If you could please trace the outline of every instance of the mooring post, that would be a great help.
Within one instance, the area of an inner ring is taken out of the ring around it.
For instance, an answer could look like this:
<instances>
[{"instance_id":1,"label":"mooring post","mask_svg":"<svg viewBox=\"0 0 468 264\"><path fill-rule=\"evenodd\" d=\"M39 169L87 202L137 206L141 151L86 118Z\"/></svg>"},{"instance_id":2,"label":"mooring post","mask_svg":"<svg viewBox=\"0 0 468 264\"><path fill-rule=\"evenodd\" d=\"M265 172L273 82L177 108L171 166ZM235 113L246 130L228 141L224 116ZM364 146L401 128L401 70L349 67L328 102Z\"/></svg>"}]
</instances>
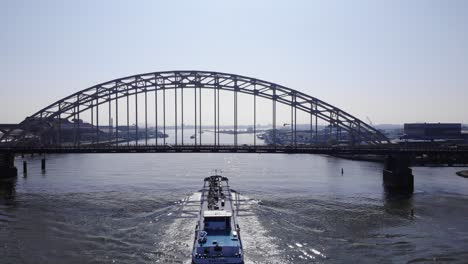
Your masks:
<instances>
[{"instance_id":1,"label":"mooring post","mask_svg":"<svg viewBox=\"0 0 468 264\"><path fill-rule=\"evenodd\" d=\"M0 179L12 178L17 176L17 169L14 165L14 161L15 155L12 153L1 153L0 156Z\"/></svg>"},{"instance_id":2,"label":"mooring post","mask_svg":"<svg viewBox=\"0 0 468 264\"><path fill-rule=\"evenodd\" d=\"M46 170L46 160L47 159L43 158L41 160L41 170L44 171Z\"/></svg>"},{"instance_id":3,"label":"mooring post","mask_svg":"<svg viewBox=\"0 0 468 264\"><path fill-rule=\"evenodd\" d=\"M410 158L404 155L398 156L388 156L385 161L385 166L383 172L383 183L384 187L388 192L393 193L412 194L414 191L414 177L412 171L409 167L410 163Z\"/></svg>"},{"instance_id":4,"label":"mooring post","mask_svg":"<svg viewBox=\"0 0 468 264\"><path fill-rule=\"evenodd\" d=\"M25 177L27 174L27 161L23 161L23 173Z\"/></svg>"}]
</instances>

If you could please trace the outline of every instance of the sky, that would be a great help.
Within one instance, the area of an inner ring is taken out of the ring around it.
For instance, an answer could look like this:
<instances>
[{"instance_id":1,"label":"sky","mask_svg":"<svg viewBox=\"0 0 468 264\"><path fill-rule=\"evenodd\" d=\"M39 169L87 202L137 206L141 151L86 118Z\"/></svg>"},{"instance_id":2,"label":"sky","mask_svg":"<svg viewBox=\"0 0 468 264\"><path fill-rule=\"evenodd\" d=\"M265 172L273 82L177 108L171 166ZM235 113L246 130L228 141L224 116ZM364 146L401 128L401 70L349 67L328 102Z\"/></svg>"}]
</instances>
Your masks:
<instances>
[{"instance_id":1,"label":"sky","mask_svg":"<svg viewBox=\"0 0 468 264\"><path fill-rule=\"evenodd\" d=\"M338 107L364 120L370 119L376 124L415 122L468 122L468 1L373 1L271 1L243 1L103 1L42 1L0 0L0 123L15 123L56 101L78 91L109 80L140 73L173 70L207 70L238 74L270 81L308 94Z\"/></svg>"}]
</instances>

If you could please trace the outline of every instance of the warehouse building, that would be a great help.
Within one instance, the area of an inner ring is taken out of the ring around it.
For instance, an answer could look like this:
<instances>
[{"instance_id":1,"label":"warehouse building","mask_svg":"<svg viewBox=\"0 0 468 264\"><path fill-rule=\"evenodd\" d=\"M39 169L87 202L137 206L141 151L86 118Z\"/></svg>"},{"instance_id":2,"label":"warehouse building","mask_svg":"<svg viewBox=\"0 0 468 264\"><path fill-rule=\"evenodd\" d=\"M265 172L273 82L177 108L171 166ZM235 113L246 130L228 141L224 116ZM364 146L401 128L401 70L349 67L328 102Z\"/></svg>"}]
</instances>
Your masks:
<instances>
[{"instance_id":1,"label":"warehouse building","mask_svg":"<svg viewBox=\"0 0 468 264\"><path fill-rule=\"evenodd\" d=\"M462 127L460 123L409 123L404 125L404 134L403 138L406 139L433 140L436 139L462 139Z\"/></svg>"}]
</instances>

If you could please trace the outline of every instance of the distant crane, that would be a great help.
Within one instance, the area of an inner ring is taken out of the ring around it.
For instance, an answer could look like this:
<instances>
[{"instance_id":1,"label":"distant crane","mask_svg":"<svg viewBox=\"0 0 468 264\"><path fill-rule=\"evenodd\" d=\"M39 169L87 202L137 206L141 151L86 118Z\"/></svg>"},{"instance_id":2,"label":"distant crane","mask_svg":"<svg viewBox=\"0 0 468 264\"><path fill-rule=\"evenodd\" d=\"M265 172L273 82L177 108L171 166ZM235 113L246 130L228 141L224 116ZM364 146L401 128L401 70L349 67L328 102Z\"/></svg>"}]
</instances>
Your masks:
<instances>
[{"instance_id":1,"label":"distant crane","mask_svg":"<svg viewBox=\"0 0 468 264\"><path fill-rule=\"evenodd\" d=\"M368 122L371 126L373 126L373 122L371 120L367 115L366 118Z\"/></svg>"}]
</instances>

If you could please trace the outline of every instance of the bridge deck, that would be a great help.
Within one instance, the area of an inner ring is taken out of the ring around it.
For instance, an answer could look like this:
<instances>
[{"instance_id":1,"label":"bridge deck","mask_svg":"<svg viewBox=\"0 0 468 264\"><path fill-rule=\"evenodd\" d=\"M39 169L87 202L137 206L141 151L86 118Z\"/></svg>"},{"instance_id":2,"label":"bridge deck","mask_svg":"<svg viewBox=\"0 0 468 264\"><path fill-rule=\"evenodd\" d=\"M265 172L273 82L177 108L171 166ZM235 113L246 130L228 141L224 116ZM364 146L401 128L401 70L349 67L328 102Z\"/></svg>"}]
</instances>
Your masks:
<instances>
[{"instance_id":1,"label":"bridge deck","mask_svg":"<svg viewBox=\"0 0 468 264\"><path fill-rule=\"evenodd\" d=\"M104 145L95 146L59 146L37 147L0 147L0 153L213 153L275 153L320 154L328 154L337 155L341 154L358 155L372 154L379 155L402 154L414 155L431 154L449 154L465 156L468 155L468 146L448 147L442 147L438 146L430 147L409 147L398 145L389 145L371 146L289 146L280 145L276 146L270 145L193 145L114 145L102 146Z\"/></svg>"}]
</instances>

